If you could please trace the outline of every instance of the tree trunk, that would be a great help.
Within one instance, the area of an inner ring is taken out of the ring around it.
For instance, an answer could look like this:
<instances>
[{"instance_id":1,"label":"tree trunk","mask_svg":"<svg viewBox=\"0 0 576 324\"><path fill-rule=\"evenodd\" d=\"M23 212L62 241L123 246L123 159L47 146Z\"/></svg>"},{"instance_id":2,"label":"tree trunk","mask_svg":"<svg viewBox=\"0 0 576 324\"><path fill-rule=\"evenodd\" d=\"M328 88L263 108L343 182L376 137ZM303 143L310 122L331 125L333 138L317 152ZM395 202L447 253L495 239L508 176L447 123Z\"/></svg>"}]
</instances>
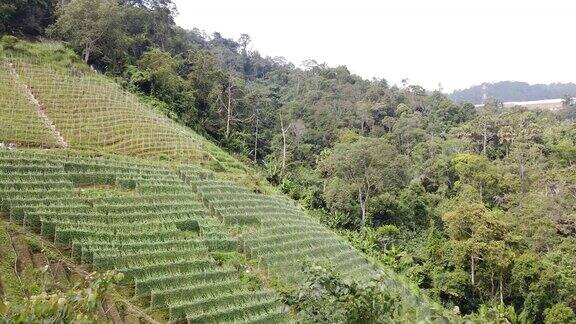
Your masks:
<instances>
[{"instance_id":1,"label":"tree trunk","mask_svg":"<svg viewBox=\"0 0 576 324\"><path fill-rule=\"evenodd\" d=\"M367 196L362 194L361 188L360 190L359 188L359 193L358 198L359 196L359 201L361 209L361 226L363 227L365 226L366 216L366 208Z\"/></svg>"},{"instance_id":2,"label":"tree trunk","mask_svg":"<svg viewBox=\"0 0 576 324\"><path fill-rule=\"evenodd\" d=\"M483 140L482 153L485 154L486 154L487 140L487 125L484 124L483 127Z\"/></svg>"},{"instance_id":3,"label":"tree trunk","mask_svg":"<svg viewBox=\"0 0 576 324\"><path fill-rule=\"evenodd\" d=\"M499 285L500 301L501 304L504 304L503 299L503 279L502 272L500 272Z\"/></svg>"},{"instance_id":4,"label":"tree trunk","mask_svg":"<svg viewBox=\"0 0 576 324\"><path fill-rule=\"evenodd\" d=\"M87 64L88 64L88 63L90 56L91 52L90 47L89 45L86 45L84 51L84 63Z\"/></svg>"},{"instance_id":5,"label":"tree trunk","mask_svg":"<svg viewBox=\"0 0 576 324\"><path fill-rule=\"evenodd\" d=\"M287 146L286 141L286 129L284 128L283 119L281 115L280 114L280 119L282 135L283 142L282 159L281 166L281 170L280 175L282 179L283 176L285 171L286 165Z\"/></svg>"},{"instance_id":6,"label":"tree trunk","mask_svg":"<svg viewBox=\"0 0 576 324\"><path fill-rule=\"evenodd\" d=\"M495 292L494 276L494 272L492 270L490 274L491 288L491 295L494 296Z\"/></svg>"},{"instance_id":7,"label":"tree trunk","mask_svg":"<svg viewBox=\"0 0 576 324\"><path fill-rule=\"evenodd\" d=\"M226 132L225 137L228 138L229 137L230 129L230 124L231 120L232 110L231 104L232 100L231 95L232 97L232 90L231 92L232 84L230 79L228 86L227 91L228 100L226 109L227 113L226 130Z\"/></svg>"},{"instance_id":8,"label":"tree trunk","mask_svg":"<svg viewBox=\"0 0 576 324\"><path fill-rule=\"evenodd\" d=\"M297 78L297 83L296 96L298 96L300 91L299 92L300 84L300 77Z\"/></svg>"},{"instance_id":9,"label":"tree trunk","mask_svg":"<svg viewBox=\"0 0 576 324\"><path fill-rule=\"evenodd\" d=\"M472 254L471 259L471 283L474 288L475 285L475 258Z\"/></svg>"},{"instance_id":10,"label":"tree trunk","mask_svg":"<svg viewBox=\"0 0 576 324\"><path fill-rule=\"evenodd\" d=\"M521 189L522 193L525 193L526 191L526 181L525 160L523 156L521 155L519 158L519 175L521 183Z\"/></svg>"},{"instance_id":11,"label":"tree trunk","mask_svg":"<svg viewBox=\"0 0 576 324\"><path fill-rule=\"evenodd\" d=\"M259 138L259 121L258 114L256 114L256 119L255 132L254 151L253 159L255 164L257 161L258 140Z\"/></svg>"}]
</instances>

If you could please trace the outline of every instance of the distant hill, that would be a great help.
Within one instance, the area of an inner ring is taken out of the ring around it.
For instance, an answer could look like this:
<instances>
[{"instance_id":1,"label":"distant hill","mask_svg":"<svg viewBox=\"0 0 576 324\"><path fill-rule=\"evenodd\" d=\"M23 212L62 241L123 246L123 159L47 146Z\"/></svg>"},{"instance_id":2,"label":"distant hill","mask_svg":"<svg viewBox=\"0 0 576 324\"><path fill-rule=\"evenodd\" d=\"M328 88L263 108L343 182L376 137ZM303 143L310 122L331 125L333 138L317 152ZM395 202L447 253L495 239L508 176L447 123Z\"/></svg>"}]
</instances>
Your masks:
<instances>
[{"instance_id":1,"label":"distant hill","mask_svg":"<svg viewBox=\"0 0 576 324\"><path fill-rule=\"evenodd\" d=\"M508 81L493 83L485 83L461 90L456 90L449 95L452 100L471 102L475 104L482 104L485 92L487 97L492 97L500 100L506 102L534 101L538 100L553 99L561 98L566 95L576 96L576 84L572 83L533 84L533 85L524 82Z\"/></svg>"}]
</instances>

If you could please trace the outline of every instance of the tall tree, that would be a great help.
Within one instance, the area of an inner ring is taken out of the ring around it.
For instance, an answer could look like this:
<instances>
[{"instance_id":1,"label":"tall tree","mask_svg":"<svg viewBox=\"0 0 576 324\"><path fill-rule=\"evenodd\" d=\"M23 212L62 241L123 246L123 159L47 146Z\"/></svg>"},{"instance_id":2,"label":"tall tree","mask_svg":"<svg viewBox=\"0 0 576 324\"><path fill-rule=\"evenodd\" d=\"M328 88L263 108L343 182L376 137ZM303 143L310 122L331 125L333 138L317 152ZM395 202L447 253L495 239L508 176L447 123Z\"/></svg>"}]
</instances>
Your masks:
<instances>
[{"instance_id":1,"label":"tall tree","mask_svg":"<svg viewBox=\"0 0 576 324\"><path fill-rule=\"evenodd\" d=\"M404 182L403 165L403 160L395 149L383 139L373 139L364 138L352 143L344 143L336 145L332 152L325 160L321 161L320 170L324 173L326 177L333 177L339 179L350 186L356 193L358 202L360 206L361 222L362 226L366 223L367 211L367 207L372 196L384 190L393 190L398 188Z\"/></svg>"},{"instance_id":2,"label":"tall tree","mask_svg":"<svg viewBox=\"0 0 576 324\"><path fill-rule=\"evenodd\" d=\"M186 58L186 64L189 65L189 72L187 76L187 80L195 91L197 113L199 116L199 123L204 131L215 137L220 130L219 123L218 109L216 105L218 93L219 85L225 77L225 72L220 68L216 59L209 51L201 49L188 51Z\"/></svg>"},{"instance_id":3,"label":"tall tree","mask_svg":"<svg viewBox=\"0 0 576 324\"><path fill-rule=\"evenodd\" d=\"M0 0L0 34L5 33L10 33L16 35L28 35L35 36L44 34L44 29L50 24L54 22L57 5L61 3L61 0Z\"/></svg>"},{"instance_id":4,"label":"tall tree","mask_svg":"<svg viewBox=\"0 0 576 324\"><path fill-rule=\"evenodd\" d=\"M291 126L291 124L287 125L284 123L284 119L281 113L280 113L279 117L281 130L282 140L282 153L281 164L280 175L281 179L283 177L286 170L287 156L287 134Z\"/></svg>"},{"instance_id":5,"label":"tall tree","mask_svg":"<svg viewBox=\"0 0 576 324\"><path fill-rule=\"evenodd\" d=\"M482 201L493 199L498 193L498 187L500 179L500 173L486 157L482 155L463 153L455 156L452 160L455 170L458 176L457 186L468 185L475 189L478 194L479 201L484 202Z\"/></svg>"},{"instance_id":6,"label":"tall tree","mask_svg":"<svg viewBox=\"0 0 576 324\"><path fill-rule=\"evenodd\" d=\"M119 30L122 14L122 9L116 0L101 0L97 1L89 0L72 0L71 2L63 6L55 23L49 30L50 34L61 37L82 53L84 62L88 63L93 53L102 49L105 37L115 34Z\"/></svg>"},{"instance_id":7,"label":"tall tree","mask_svg":"<svg viewBox=\"0 0 576 324\"><path fill-rule=\"evenodd\" d=\"M271 133L275 131L275 126L270 122L274 120L274 115L272 109L272 102L269 97L270 93L264 86L258 83L251 83L247 85L247 92L244 99L251 110L250 115L247 120L248 124L252 126L252 130L251 131L253 139L252 158L254 163L257 163L266 153L265 148L270 144L266 141L270 140Z\"/></svg>"},{"instance_id":8,"label":"tall tree","mask_svg":"<svg viewBox=\"0 0 576 324\"><path fill-rule=\"evenodd\" d=\"M171 103L170 109L176 113L188 125L193 125L197 120L197 113L194 105L195 101L194 93L190 83L183 79L178 72L181 68L183 64L182 60L178 57L172 57L169 53L156 48L154 48L145 53L137 63L137 66L129 68L125 74L131 84L135 86L141 91L165 102Z\"/></svg>"},{"instance_id":9,"label":"tall tree","mask_svg":"<svg viewBox=\"0 0 576 324\"><path fill-rule=\"evenodd\" d=\"M215 95L219 113L224 115L224 138L228 139L230 136L234 122L238 121L237 114L237 108L242 89L240 86L240 80L230 72L227 76L216 90L217 91Z\"/></svg>"},{"instance_id":10,"label":"tall tree","mask_svg":"<svg viewBox=\"0 0 576 324\"><path fill-rule=\"evenodd\" d=\"M503 294L505 273L510 265L513 255L509 240L509 226L501 220L500 213L488 210L483 204L459 201L454 208L441 217L447 226L447 232L456 250L456 258L465 260L470 272L470 282L474 290L478 288L478 272L482 265L486 274L481 277L489 282L485 285L489 287L492 297L496 297L503 302ZM498 286L494 283L498 280Z\"/></svg>"}]
</instances>

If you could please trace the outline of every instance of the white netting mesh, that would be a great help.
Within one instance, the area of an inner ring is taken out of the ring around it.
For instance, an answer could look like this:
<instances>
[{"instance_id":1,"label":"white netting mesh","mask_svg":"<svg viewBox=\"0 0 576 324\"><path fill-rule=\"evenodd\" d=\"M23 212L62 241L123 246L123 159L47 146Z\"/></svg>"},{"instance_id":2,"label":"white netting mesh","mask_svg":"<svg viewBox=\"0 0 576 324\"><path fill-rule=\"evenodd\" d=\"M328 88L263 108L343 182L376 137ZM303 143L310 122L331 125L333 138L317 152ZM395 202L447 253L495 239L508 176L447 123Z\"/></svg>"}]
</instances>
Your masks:
<instances>
[{"instance_id":1,"label":"white netting mesh","mask_svg":"<svg viewBox=\"0 0 576 324\"><path fill-rule=\"evenodd\" d=\"M135 96L128 93L119 86L105 77L93 72L79 72L75 70L49 66L35 62L29 59L10 57L2 61L1 89L9 89L0 95L1 125L11 133L4 133L0 130L0 141L13 140L20 143L36 143L40 146L56 146L58 141L44 125L34 106L10 73L10 67L17 73L17 77L24 86L28 88L67 145L73 148L97 148L121 154L185 161L209 161L215 159L222 163L233 165L238 163L214 145L197 134L164 116L141 104Z\"/></svg>"},{"instance_id":2,"label":"white netting mesh","mask_svg":"<svg viewBox=\"0 0 576 324\"><path fill-rule=\"evenodd\" d=\"M0 63L0 141L3 146L9 145L43 147L53 147L57 145L57 141L50 130L45 126L37 108L31 100L27 97L25 89L14 69L7 60L2 60Z\"/></svg>"}]
</instances>

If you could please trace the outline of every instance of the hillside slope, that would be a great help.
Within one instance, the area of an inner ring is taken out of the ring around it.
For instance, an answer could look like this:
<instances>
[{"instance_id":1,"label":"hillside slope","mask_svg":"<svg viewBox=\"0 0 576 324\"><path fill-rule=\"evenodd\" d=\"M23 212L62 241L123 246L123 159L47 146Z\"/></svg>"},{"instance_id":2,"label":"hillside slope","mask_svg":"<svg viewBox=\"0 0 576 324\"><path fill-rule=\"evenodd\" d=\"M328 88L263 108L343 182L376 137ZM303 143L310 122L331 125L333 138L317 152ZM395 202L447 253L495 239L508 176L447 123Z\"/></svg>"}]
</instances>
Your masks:
<instances>
[{"instance_id":1,"label":"hillside slope","mask_svg":"<svg viewBox=\"0 0 576 324\"><path fill-rule=\"evenodd\" d=\"M9 301L18 306L25 298L34 296L29 305L40 305L39 300L52 301L53 296L60 298L81 298L86 297L84 289L93 289L100 279L104 279L109 273L99 275L89 272L77 265L67 256L66 250L59 249L56 245L35 235L15 224L5 220L3 214L0 225L0 300ZM104 295L99 296L100 301L95 304L94 316L100 321L119 323L134 323L143 322L154 323L155 320L121 294L121 288L117 287L113 289L109 287ZM0 319L6 320L5 308L0 313ZM37 307L36 312L42 313ZM34 321L28 317L29 322Z\"/></svg>"},{"instance_id":2,"label":"hillside slope","mask_svg":"<svg viewBox=\"0 0 576 324\"><path fill-rule=\"evenodd\" d=\"M114 269L127 274L126 283L133 288L133 295L153 312L159 311L158 319L174 321L186 319L190 322L281 322L290 320L286 307L280 303L273 285L298 285L303 281L302 262L330 264L343 275L363 280L379 275L381 271L345 241L309 216L293 202L281 196L253 192L266 191L267 185L245 166L207 140L141 104L138 99L104 77L92 72L82 72L77 69L49 66L28 58L10 58L2 61L1 85L11 85L12 95L0 101L0 109L18 112L20 119L37 121L25 126L4 119L2 127L16 130L0 139L4 143L15 144L17 149L0 151L0 204L11 222L55 242L63 249L71 248L71 257L88 269L101 270ZM442 314L432 303L388 273L390 288L401 294L411 307L421 309L422 317L431 318ZM37 134L35 142L28 140L28 134Z\"/></svg>"},{"instance_id":3,"label":"hillside slope","mask_svg":"<svg viewBox=\"0 0 576 324\"><path fill-rule=\"evenodd\" d=\"M7 60L3 60L0 64L0 87L2 90L0 93L0 100L3 104L0 107L0 136L3 140L17 145L47 147L54 147L57 143L56 139L46 126L43 125L38 109L26 95L26 89L17 76L14 69Z\"/></svg>"},{"instance_id":4,"label":"hillside slope","mask_svg":"<svg viewBox=\"0 0 576 324\"><path fill-rule=\"evenodd\" d=\"M30 94L38 103L38 109L45 113L66 142L72 148L88 149L146 158L188 162L222 169L232 174L245 173L245 167L219 148L192 131L181 126L164 116L142 105L136 97L122 90L119 86L93 71L80 71L76 68L66 68L48 67L29 59L11 58L4 65L4 73L12 76L13 87L28 90ZM43 145L50 145L56 139L48 138ZM8 98L9 106L17 99Z\"/></svg>"}]
</instances>

